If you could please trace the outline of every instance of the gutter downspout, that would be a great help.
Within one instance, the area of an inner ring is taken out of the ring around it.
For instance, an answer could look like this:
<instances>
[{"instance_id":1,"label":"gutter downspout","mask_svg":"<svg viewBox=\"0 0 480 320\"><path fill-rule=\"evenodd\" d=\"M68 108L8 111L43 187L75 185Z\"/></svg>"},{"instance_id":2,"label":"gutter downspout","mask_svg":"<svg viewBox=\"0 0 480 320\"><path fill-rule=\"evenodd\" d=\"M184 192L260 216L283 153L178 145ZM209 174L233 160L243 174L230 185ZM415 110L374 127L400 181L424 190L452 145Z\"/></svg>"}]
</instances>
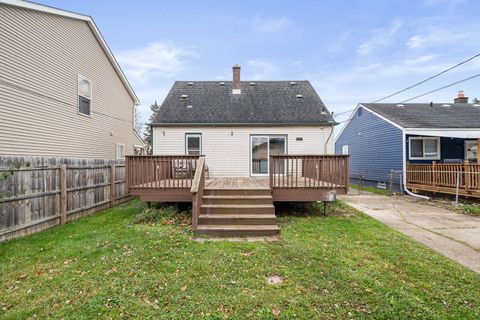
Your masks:
<instances>
[{"instance_id":1,"label":"gutter downspout","mask_svg":"<svg viewBox=\"0 0 480 320\"><path fill-rule=\"evenodd\" d=\"M425 196L416 194L408 190L406 184L407 179L406 162L406 135L404 130L402 130L402 142L403 148L402 152L403 156L403 167L402 176L404 177L400 177L400 188L407 194L414 197L420 198L426 200L430 200L430 197ZM402 183L402 178L403 180L406 183Z\"/></svg>"},{"instance_id":2,"label":"gutter downspout","mask_svg":"<svg viewBox=\"0 0 480 320\"><path fill-rule=\"evenodd\" d=\"M334 123L332 120L331 124L331 132L325 144L325 154L328 154L328 144L330 140L333 135L334 129ZM332 113L332 118L333 120L333 111Z\"/></svg>"}]
</instances>

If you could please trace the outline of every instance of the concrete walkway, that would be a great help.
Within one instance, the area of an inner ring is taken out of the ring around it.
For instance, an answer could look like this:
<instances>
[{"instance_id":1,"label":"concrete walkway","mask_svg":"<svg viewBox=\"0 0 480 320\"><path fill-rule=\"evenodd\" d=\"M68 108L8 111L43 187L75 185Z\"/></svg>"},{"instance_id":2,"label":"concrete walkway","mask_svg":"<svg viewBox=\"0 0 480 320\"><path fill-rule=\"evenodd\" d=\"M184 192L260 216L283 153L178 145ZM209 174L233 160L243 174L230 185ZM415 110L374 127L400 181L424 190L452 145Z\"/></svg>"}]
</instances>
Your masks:
<instances>
[{"instance_id":1,"label":"concrete walkway","mask_svg":"<svg viewBox=\"0 0 480 320\"><path fill-rule=\"evenodd\" d=\"M407 196L399 197L391 197L368 193L369 194L339 196L343 201L373 218L411 237L421 243L476 272L480 274L480 217L474 217L454 212L431 205L426 201Z\"/></svg>"}]
</instances>

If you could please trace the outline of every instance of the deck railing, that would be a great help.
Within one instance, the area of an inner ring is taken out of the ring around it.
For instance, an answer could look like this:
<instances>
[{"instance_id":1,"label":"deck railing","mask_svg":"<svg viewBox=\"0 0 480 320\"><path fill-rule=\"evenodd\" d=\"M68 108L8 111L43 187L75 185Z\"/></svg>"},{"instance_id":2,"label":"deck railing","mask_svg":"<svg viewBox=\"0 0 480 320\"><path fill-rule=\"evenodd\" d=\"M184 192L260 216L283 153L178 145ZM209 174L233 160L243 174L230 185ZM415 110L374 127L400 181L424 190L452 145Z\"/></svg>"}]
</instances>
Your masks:
<instances>
[{"instance_id":1,"label":"deck railing","mask_svg":"<svg viewBox=\"0 0 480 320\"><path fill-rule=\"evenodd\" d=\"M180 155L163 155L161 156L126 156L127 186L128 190L135 189L190 189L198 166L200 156Z\"/></svg>"},{"instance_id":2,"label":"deck railing","mask_svg":"<svg viewBox=\"0 0 480 320\"><path fill-rule=\"evenodd\" d=\"M480 191L480 164L470 164L467 160L462 164L440 164L433 162L430 164L417 164L407 163L407 186L427 186L433 189L438 188L438 192L446 189L452 189L453 192L457 187L465 191Z\"/></svg>"},{"instance_id":3,"label":"deck railing","mask_svg":"<svg viewBox=\"0 0 480 320\"><path fill-rule=\"evenodd\" d=\"M205 187L205 160L204 156L201 156L198 162L197 170L196 170L192 184L191 190L192 194L192 226L193 230L196 230L198 225L198 219L200 212L201 204L202 206L203 191Z\"/></svg>"},{"instance_id":4,"label":"deck railing","mask_svg":"<svg viewBox=\"0 0 480 320\"><path fill-rule=\"evenodd\" d=\"M270 167L270 188L275 189L312 188L315 189L344 189L347 193L349 185L349 170L348 155L275 155L271 156Z\"/></svg>"}]
</instances>

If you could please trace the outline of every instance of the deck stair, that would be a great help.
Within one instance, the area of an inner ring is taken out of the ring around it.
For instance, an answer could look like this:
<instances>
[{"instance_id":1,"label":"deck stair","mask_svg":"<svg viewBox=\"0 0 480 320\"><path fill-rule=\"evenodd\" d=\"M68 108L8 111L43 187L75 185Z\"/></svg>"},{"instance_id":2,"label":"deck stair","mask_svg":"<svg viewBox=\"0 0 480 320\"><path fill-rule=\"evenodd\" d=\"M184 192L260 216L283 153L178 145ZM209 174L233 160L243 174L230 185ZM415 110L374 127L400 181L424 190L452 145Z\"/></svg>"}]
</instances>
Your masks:
<instances>
[{"instance_id":1,"label":"deck stair","mask_svg":"<svg viewBox=\"0 0 480 320\"><path fill-rule=\"evenodd\" d=\"M205 189L200 210L197 233L220 237L260 237L275 236L279 234L279 228L277 224L272 195L269 189Z\"/></svg>"}]
</instances>

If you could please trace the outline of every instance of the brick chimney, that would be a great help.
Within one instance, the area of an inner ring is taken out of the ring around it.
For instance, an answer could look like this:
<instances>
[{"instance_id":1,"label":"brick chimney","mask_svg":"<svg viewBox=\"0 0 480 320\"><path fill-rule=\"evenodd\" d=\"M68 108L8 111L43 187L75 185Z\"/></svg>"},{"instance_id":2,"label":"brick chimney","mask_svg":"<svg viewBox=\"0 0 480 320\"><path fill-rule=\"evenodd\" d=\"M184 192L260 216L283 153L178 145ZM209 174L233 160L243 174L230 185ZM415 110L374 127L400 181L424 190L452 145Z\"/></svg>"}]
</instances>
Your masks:
<instances>
[{"instance_id":1,"label":"brick chimney","mask_svg":"<svg viewBox=\"0 0 480 320\"><path fill-rule=\"evenodd\" d=\"M240 82L240 66L237 64L236 63L233 67L233 76L232 93L235 94L239 94L241 93Z\"/></svg>"},{"instance_id":2,"label":"brick chimney","mask_svg":"<svg viewBox=\"0 0 480 320\"><path fill-rule=\"evenodd\" d=\"M463 90L462 91L458 91L457 97L455 98L454 99L454 103L468 103L468 99L470 98L466 97L465 96Z\"/></svg>"}]
</instances>

